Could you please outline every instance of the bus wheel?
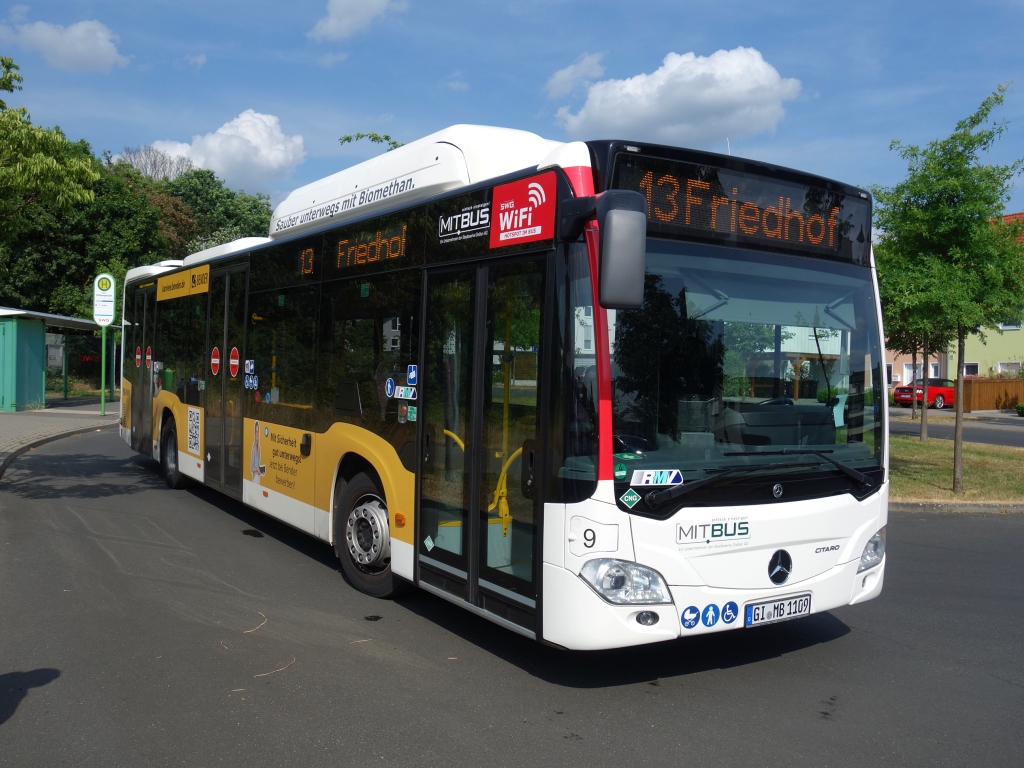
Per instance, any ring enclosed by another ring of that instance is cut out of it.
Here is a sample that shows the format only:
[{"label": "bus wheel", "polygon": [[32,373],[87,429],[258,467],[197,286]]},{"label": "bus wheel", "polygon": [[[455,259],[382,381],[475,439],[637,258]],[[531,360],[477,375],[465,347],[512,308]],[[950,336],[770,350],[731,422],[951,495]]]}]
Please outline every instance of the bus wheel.
[{"label": "bus wheel", "polygon": [[390,537],[387,507],[382,493],[373,479],[361,472],[341,487],[335,497],[334,524],[334,547],[346,579],[359,590],[371,596],[385,598],[396,594],[395,580],[392,575]]},{"label": "bus wheel", "polygon": [[186,483],[186,477],[179,471],[176,430],[173,419],[169,419],[163,430],[160,453],[162,473],[167,485],[172,489],[182,489]]}]

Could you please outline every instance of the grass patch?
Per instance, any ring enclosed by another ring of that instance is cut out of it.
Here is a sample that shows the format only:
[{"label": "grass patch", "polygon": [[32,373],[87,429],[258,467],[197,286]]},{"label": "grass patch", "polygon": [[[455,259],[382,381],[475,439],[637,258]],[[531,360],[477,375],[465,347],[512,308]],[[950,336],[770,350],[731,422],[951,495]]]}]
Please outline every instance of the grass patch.
[{"label": "grass patch", "polygon": [[953,441],[933,439],[923,443],[917,437],[890,435],[890,499],[897,501],[951,502],[1024,502],[1024,449],[963,442],[965,494],[956,497],[952,492]]}]

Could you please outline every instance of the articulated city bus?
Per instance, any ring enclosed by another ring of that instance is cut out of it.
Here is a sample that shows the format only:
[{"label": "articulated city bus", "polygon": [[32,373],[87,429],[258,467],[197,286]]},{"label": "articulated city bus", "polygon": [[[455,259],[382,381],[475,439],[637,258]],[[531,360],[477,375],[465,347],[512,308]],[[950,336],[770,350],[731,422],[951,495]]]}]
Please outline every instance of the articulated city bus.
[{"label": "articulated city bus", "polygon": [[372,596],[387,597],[410,583],[529,638],[575,650],[619,647],[766,624],[870,600],[882,589],[888,490],[884,348],[871,243],[871,200],[863,190],[792,170],[711,153],[622,141],[556,143],[518,130],[456,125],[295,191],[275,209],[268,238],[247,238],[130,272],[125,282],[121,436],[137,451],[157,459],[171,488],[195,480],[333,545],[348,582]]}]

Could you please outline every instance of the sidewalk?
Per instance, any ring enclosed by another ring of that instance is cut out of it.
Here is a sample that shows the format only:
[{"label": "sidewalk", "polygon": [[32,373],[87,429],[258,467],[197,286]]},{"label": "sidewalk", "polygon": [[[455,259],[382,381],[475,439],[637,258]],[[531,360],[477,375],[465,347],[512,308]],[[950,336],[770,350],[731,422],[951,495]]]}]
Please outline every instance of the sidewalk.
[{"label": "sidewalk", "polygon": [[106,416],[100,416],[100,398],[75,398],[67,400],[48,400],[46,409],[11,413],[0,413],[0,480],[10,462],[25,450],[38,444],[60,437],[92,430],[116,426],[120,413],[120,400],[106,403]]},{"label": "sidewalk", "polygon": [[[1015,410],[979,410],[964,414],[964,421],[979,421],[1011,426],[1016,426],[1024,428],[1024,418],[1017,415]],[[928,416],[929,423],[939,422],[946,423],[955,421],[955,412],[950,408],[941,410],[929,409]],[[894,420],[911,421],[911,409],[897,406],[889,406],[889,419]],[[920,421],[920,409],[917,410],[918,418],[913,421]]]}]

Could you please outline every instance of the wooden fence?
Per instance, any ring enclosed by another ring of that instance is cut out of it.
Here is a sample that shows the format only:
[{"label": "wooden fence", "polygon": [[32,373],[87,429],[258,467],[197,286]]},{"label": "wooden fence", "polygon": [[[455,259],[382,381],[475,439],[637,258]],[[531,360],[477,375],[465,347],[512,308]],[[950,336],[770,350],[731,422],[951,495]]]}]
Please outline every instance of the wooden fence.
[{"label": "wooden fence", "polygon": [[971,412],[976,410],[1014,409],[1018,402],[1024,402],[1024,379],[964,379],[964,412]]}]

